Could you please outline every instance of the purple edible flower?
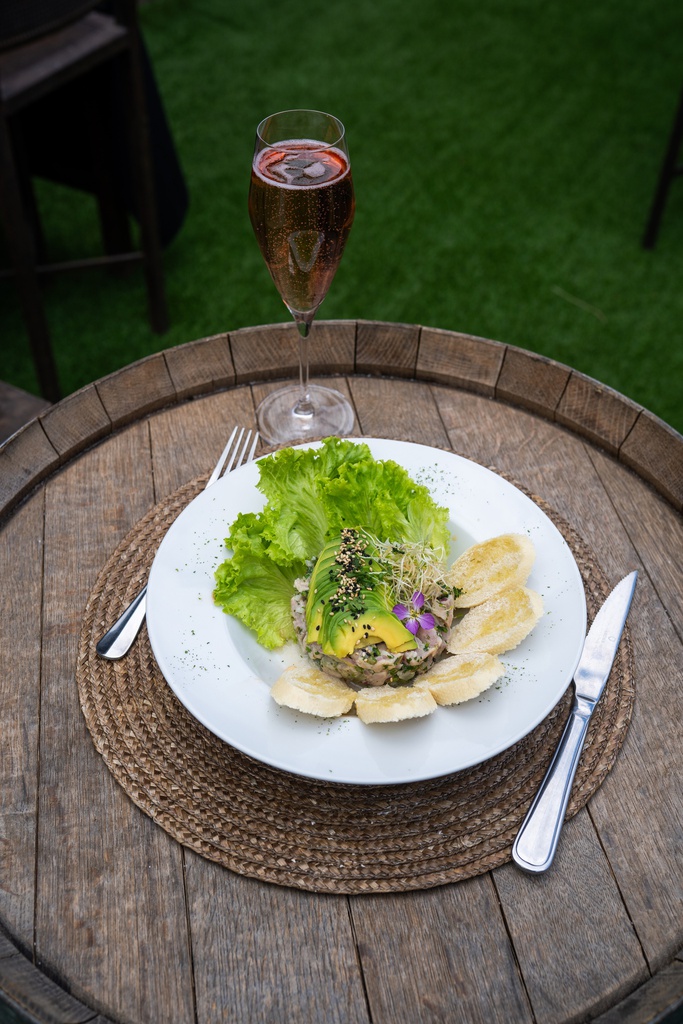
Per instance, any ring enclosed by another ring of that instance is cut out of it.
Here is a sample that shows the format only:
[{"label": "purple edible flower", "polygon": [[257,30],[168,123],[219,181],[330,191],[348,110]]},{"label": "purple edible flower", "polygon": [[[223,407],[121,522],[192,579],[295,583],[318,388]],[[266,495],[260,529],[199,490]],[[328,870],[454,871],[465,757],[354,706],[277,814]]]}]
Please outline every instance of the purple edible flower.
[{"label": "purple edible flower", "polygon": [[421,610],[424,604],[424,595],[419,591],[415,591],[412,596],[410,609],[401,603],[395,605],[392,610],[395,615],[402,621],[407,629],[413,634],[417,634],[419,627],[429,630],[433,628],[435,624],[435,618],[431,613],[427,612],[422,613]]}]

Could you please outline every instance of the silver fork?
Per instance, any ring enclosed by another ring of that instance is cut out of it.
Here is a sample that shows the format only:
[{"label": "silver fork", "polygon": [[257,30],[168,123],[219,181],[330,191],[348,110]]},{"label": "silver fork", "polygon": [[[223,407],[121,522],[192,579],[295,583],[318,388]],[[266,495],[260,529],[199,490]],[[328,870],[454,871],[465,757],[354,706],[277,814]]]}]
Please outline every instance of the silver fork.
[{"label": "silver fork", "polygon": [[[140,629],[146,615],[146,598],[147,586],[146,584],[114,624],[97,643],[96,650],[101,657],[111,660],[116,660],[124,656],[132,645]],[[252,462],[259,436],[255,431],[252,441],[252,430],[247,431],[245,437],[245,428],[235,427],[205,487],[207,488],[217,481],[222,474],[225,465],[225,474],[241,465]],[[232,450],[232,456],[226,464]]]}]

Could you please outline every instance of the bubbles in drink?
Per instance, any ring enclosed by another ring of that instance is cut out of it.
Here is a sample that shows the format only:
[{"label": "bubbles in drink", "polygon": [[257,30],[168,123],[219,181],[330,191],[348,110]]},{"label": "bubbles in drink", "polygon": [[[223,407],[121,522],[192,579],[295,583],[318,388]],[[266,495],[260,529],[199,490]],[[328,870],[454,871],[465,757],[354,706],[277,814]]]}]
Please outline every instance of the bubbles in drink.
[{"label": "bubbles in drink", "polygon": [[259,152],[254,159],[249,198],[250,217],[261,251],[278,290],[292,313],[313,313],[323,300],[338,266],[353,219],[355,206],[349,161],[342,151],[308,140],[292,140]]}]

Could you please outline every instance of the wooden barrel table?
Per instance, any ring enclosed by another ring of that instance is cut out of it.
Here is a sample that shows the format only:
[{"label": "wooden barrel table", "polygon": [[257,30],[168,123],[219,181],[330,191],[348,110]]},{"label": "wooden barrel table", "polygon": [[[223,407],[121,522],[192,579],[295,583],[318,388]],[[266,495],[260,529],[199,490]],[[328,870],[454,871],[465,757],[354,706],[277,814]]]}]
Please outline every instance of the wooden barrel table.
[{"label": "wooden barrel table", "polygon": [[131,653],[118,663],[97,661],[92,645],[142,579],[168,525],[198,491],[234,424],[255,426],[255,408],[266,393],[296,374],[297,336],[293,324],[247,328],[167,349],[98,381],[44,411],[0,447],[1,609],[0,728],[0,1019],[51,1022],[119,1021],[134,1024],[196,1024],[264,1022],[560,1024],[592,1020],[607,1024],[678,1020],[683,992],[682,823],[683,438],[651,413],[570,367],[495,341],[414,325],[342,320],[317,324],[311,338],[314,379],[333,382],[353,402],[357,435],[420,443],[490,467],[540,503],[571,545],[584,580],[590,617],[608,590],[632,568],[640,572],[627,637],[582,760],[555,862],[543,876],[524,875],[510,859],[511,842],[552,753],[568,705],[561,703],[530,738],[474,769],[413,786],[337,786],[291,776],[234,750],[196,722],[175,699],[155,664],[144,627]]}]

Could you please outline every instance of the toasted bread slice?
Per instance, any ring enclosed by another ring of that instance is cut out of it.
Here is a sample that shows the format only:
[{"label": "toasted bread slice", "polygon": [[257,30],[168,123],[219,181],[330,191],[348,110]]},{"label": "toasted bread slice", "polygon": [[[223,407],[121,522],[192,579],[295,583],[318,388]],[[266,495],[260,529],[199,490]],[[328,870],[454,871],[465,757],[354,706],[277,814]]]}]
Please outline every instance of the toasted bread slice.
[{"label": "toasted bread slice", "polygon": [[543,603],[539,594],[525,587],[514,587],[468,611],[462,620],[453,627],[447,646],[448,651],[453,654],[491,653],[496,654],[513,649],[531,632],[543,613]]},{"label": "toasted bread slice", "polygon": [[469,548],[455,561],[448,571],[446,581],[450,585],[461,589],[461,595],[455,599],[455,607],[470,608],[479,605],[507,589],[524,585],[528,580],[535,558],[534,545],[527,536],[520,534],[504,534],[476,544]]},{"label": "toasted bread slice", "polygon": [[427,688],[407,685],[396,688],[386,684],[378,687],[367,687],[357,694],[355,702],[357,715],[365,724],[395,722],[418,717],[422,717],[432,713],[437,707],[436,701]]},{"label": "toasted bread slice", "polygon": [[337,717],[350,711],[357,693],[342,681],[333,679],[314,667],[304,667],[298,664],[288,666],[272,686],[271,695],[278,704],[312,715],[325,718]]},{"label": "toasted bread slice", "polygon": [[481,694],[505,674],[505,667],[495,655],[487,653],[447,656],[433,665],[430,670],[420,677],[418,685],[427,688],[439,705],[446,706],[461,703]]}]

